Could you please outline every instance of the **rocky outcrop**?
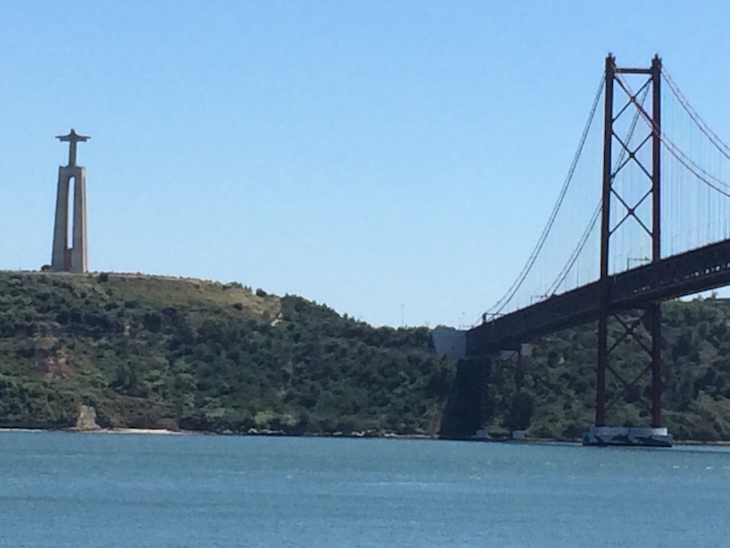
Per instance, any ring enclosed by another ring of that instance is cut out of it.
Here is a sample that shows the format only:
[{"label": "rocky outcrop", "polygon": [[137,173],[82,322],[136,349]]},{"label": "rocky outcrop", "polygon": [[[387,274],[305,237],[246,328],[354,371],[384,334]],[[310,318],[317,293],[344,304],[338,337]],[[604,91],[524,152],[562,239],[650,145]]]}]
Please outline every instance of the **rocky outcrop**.
[{"label": "rocky outcrop", "polygon": [[83,404],[79,404],[77,410],[77,416],[75,430],[82,431],[100,430],[100,426],[96,422],[96,412],[94,408]]}]

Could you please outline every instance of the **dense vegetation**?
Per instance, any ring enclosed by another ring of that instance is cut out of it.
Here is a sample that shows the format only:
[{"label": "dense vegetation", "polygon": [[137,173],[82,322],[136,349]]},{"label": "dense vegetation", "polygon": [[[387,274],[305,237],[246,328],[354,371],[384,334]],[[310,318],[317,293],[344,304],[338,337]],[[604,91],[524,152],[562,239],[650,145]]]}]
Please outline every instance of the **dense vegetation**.
[{"label": "dense vegetation", "polygon": [[[586,325],[534,341],[522,362],[519,376],[515,358],[458,364],[429,350],[430,331],[425,328],[375,328],[296,296],[277,297],[234,284],[134,275],[101,274],[91,275],[2,272],[0,276],[0,427],[62,428],[75,425],[79,403],[94,407],[100,426],[186,429],[219,432],[276,431],[288,433],[393,433],[469,437],[482,425],[493,435],[507,435],[512,429],[527,429],[528,436],[555,439],[576,438],[593,421],[595,374],[595,325]],[[679,439],[730,440],[730,300],[708,299],[664,303],[664,424]],[[628,389],[611,373],[608,377],[609,400],[619,401],[609,411],[609,424],[646,425],[649,421],[647,372],[635,388]],[[619,344],[611,359],[612,368],[627,381],[636,379],[648,364],[648,357],[637,342]],[[635,333],[647,341],[646,327],[639,322]],[[619,324],[613,324],[612,340],[620,336]]]},{"label": "dense vegetation", "polygon": [[78,404],[94,406],[100,426],[178,428],[195,430],[245,432],[252,428],[297,433],[365,432],[433,435],[438,430],[441,412],[455,369],[453,362],[429,353],[429,332],[426,328],[408,329],[374,328],[292,295],[280,298],[234,284],[141,276],[103,274],[86,276],[43,273],[0,273],[0,426],[65,427],[74,425]]}]

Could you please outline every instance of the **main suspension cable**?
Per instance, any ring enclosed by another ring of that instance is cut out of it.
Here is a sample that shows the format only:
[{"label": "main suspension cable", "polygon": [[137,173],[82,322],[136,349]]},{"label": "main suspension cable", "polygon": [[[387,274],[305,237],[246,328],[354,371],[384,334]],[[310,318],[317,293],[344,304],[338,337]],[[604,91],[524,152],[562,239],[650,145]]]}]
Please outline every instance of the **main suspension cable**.
[{"label": "main suspension cable", "polygon": [[588,136],[603,90],[605,79],[605,73],[601,78],[593,103],[576,152],[560,193],[549,218],[536,245],[517,278],[505,294],[486,314],[499,314],[511,300],[522,285],[527,277],[538,257],[553,226],[571,182]]},{"label": "main suspension cable", "polygon": [[662,76],[675,97],[688,115],[695,123],[702,132],[717,149],[728,159],[730,159],[730,147],[713,131],[692,106],[688,99],[684,95],[664,67],[662,70]]},{"label": "main suspension cable", "polygon": [[[645,121],[653,131],[658,134],[661,141],[669,152],[684,166],[698,178],[707,185],[721,194],[730,197],[730,186],[711,174],[691,159],[670,139],[656,126],[653,120],[645,111],[641,105],[636,104],[637,110]],[[615,75],[631,98],[632,102],[636,102],[630,87],[620,73]],[[719,188],[724,186],[726,190]]]},{"label": "main suspension cable", "polygon": [[[571,254],[567,262],[557,277],[548,288],[546,295],[552,296],[556,294],[561,284],[562,284],[577,261],[587,242],[594,227],[599,219],[602,208],[602,199],[599,199],[598,204],[577,245]],[[636,109],[625,138],[625,143],[630,143],[633,136],[640,117],[639,109]],[[628,153],[627,149],[622,146],[614,167],[622,165]],[[643,92],[638,104],[643,105],[650,89],[646,87]]]}]

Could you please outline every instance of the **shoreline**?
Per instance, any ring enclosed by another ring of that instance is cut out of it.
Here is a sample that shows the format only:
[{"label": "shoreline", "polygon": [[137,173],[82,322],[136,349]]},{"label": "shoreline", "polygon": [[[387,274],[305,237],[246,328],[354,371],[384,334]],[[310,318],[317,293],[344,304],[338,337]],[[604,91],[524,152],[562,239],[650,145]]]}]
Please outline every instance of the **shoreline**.
[{"label": "shoreline", "polygon": [[[66,428],[51,429],[37,428],[16,428],[0,427],[0,433],[9,432],[41,433],[46,432],[77,433],[86,434],[118,434],[123,435],[128,434],[151,435],[190,435],[199,434],[198,432],[190,431],[175,431],[163,429],[122,428],[108,428],[88,429]],[[200,432],[200,434],[205,434],[205,432]]]},{"label": "shoreline", "polygon": [[[502,439],[481,440],[469,439],[448,439],[432,436],[415,434],[409,435],[399,435],[391,433],[376,435],[355,432],[349,435],[339,432],[327,434],[315,433],[289,434],[278,431],[250,431],[243,433],[182,430],[177,431],[166,429],[140,428],[104,428],[92,429],[60,428],[56,429],[0,427],[0,434],[7,432],[41,433],[50,432],[85,434],[134,435],[169,436],[245,436],[331,438],[375,439],[393,439],[406,440],[410,439],[444,441],[458,441],[486,443],[506,443],[529,444],[564,443],[581,445],[581,440],[551,439],[526,439],[522,440]],[[730,440],[707,441],[693,440],[674,441],[673,446],[695,446],[730,447]]]}]

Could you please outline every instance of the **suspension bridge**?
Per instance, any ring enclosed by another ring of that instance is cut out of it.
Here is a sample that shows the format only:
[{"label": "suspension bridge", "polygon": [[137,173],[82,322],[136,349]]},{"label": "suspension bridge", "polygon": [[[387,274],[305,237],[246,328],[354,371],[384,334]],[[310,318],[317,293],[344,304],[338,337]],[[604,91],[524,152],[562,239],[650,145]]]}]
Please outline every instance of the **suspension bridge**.
[{"label": "suspension bridge", "polygon": [[[467,357],[476,358],[516,349],[535,338],[587,322],[597,321],[595,425],[583,436],[585,444],[671,444],[671,436],[661,424],[662,363],[661,301],[730,285],[730,188],[730,148],[713,132],[689,102],[656,55],[648,68],[619,67],[613,55],[609,55],[572,163],[546,225],[526,263],[505,295],[465,335]],[[649,383],[650,424],[646,427],[626,428],[607,426],[606,412],[621,403],[626,391],[640,382]],[[633,340],[644,363],[640,377],[628,378],[611,359],[613,351],[628,340]],[[596,124],[603,103],[603,125]],[[609,321],[621,328],[609,330]],[[607,375],[612,380],[607,391]]]}]

